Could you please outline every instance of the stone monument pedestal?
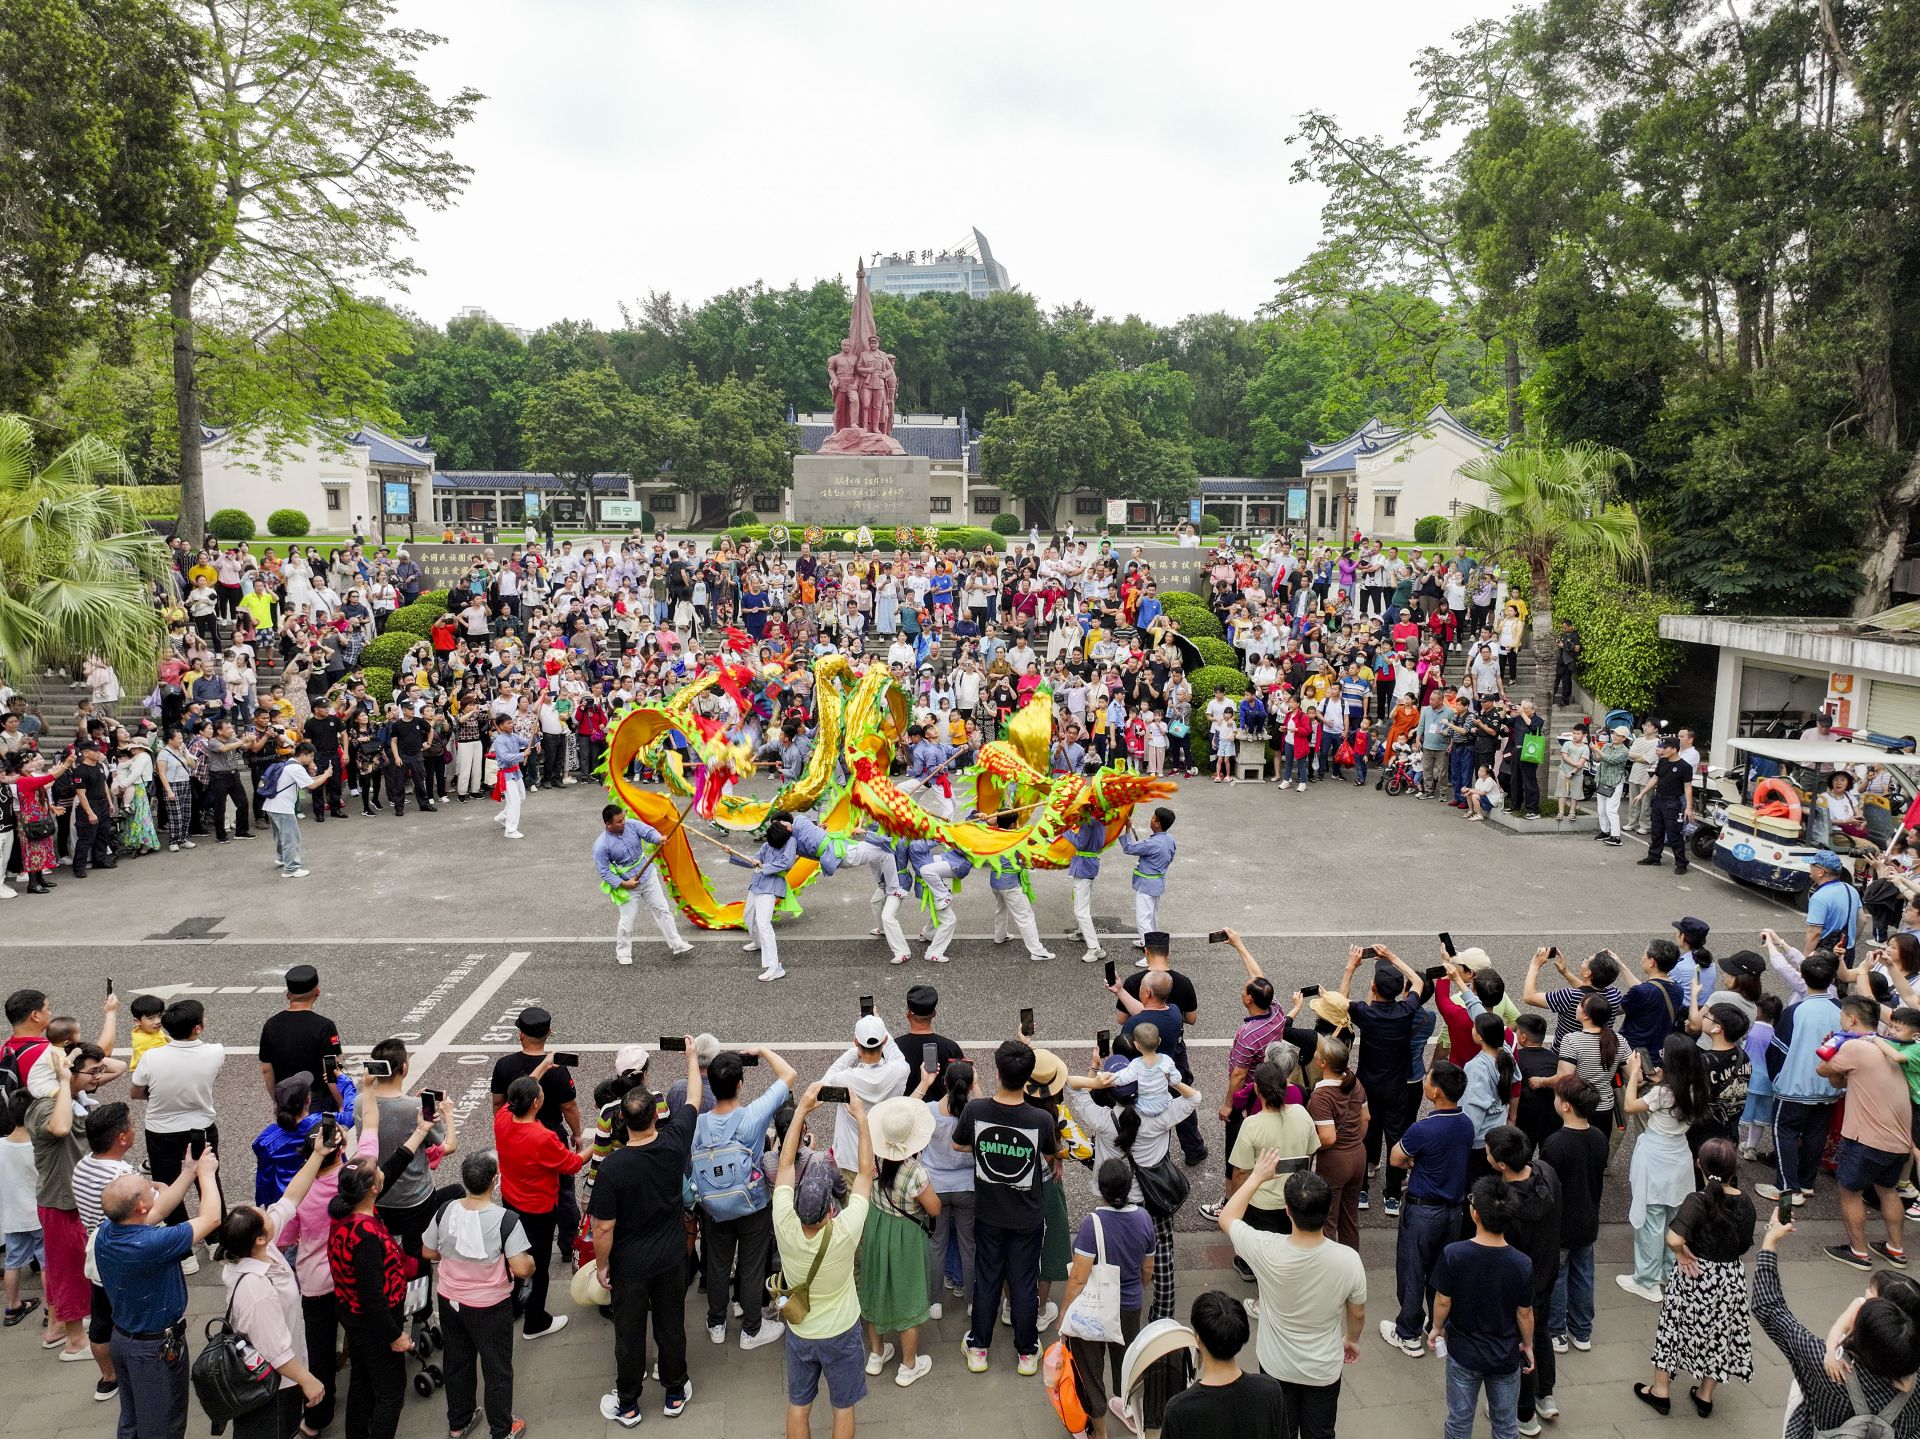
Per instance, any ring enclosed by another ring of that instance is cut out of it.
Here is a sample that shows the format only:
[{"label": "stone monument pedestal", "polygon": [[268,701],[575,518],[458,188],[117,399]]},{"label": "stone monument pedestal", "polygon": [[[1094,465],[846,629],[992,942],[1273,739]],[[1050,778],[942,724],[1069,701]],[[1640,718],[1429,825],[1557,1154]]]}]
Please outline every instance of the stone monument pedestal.
[{"label": "stone monument pedestal", "polygon": [[792,522],[840,528],[873,527],[877,537],[901,525],[923,527],[932,523],[929,496],[931,463],[926,456],[801,454],[793,457]]}]

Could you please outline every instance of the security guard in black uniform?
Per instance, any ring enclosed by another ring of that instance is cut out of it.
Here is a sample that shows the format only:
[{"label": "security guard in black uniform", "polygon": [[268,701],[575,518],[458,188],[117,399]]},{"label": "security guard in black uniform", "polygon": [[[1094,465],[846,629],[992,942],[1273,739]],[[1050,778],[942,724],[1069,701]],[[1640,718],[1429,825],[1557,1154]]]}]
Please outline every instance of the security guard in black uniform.
[{"label": "security guard in black uniform", "polygon": [[1664,847],[1670,844],[1674,850],[1676,874],[1686,874],[1689,867],[1683,826],[1691,819],[1691,783],[1694,767],[1679,757],[1678,739],[1664,734],[1657,743],[1657,762],[1639,798],[1651,797],[1649,808],[1651,837],[1648,855],[1636,863],[1647,866],[1660,865]]}]

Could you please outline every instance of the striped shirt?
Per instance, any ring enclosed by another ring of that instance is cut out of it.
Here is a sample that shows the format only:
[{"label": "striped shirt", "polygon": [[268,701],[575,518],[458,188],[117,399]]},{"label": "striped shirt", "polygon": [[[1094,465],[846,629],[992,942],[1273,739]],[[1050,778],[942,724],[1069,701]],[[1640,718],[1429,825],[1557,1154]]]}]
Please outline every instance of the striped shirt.
[{"label": "striped shirt", "polygon": [[1242,1021],[1234,1036],[1228,1060],[1229,1073],[1237,1069],[1250,1070],[1264,1060],[1268,1043],[1284,1039],[1288,1016],[1284,1009],[1276,1005],[1267,1015],[1249,1015]]},{"label": "striped shirt", "polygon": [[91,1235],[103,1222],[102,1195],[104,1190],[115,1178],[137,1173],[133,1166],[125,1161],[90,1155],[78,1161],[74,1167],[72,1181],[77,1210],[87,1234]]}]

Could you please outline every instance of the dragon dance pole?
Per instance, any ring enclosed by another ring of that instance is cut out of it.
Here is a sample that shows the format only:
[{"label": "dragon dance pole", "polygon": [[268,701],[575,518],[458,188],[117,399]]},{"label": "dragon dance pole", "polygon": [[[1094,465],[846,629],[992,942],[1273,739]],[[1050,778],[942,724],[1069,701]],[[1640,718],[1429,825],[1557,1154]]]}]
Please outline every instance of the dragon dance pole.
[{"label": "dragon dance pole", "polygon": [[664,834],[653,852],[637,872],[636,878],[644,877],[657,860],[661,851],[675,833],[680,831],[688,814],[698,801],[697,792],[681,810],[673,826]]}]

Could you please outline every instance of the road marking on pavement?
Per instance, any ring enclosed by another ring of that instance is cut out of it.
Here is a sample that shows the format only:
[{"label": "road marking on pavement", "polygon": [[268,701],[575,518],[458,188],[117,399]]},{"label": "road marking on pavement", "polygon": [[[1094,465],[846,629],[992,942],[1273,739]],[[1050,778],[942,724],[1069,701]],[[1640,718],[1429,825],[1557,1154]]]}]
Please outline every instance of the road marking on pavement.
[{"label": "road marking on pavement", "polygon": [[[516,1043],[449,1043],[435,1050],[421,1049],[410,1054],[410,1072],[416,1079],[434,1059],[451,1056],[461,1063],[471,1062],[467,1056],[519,1052],[520,1044]],[[841,1053],[853,1047],[850,1040],[825,1041],[785,1041],[765,1046],[781,1053]],[[613,1053],[639,1042],[653,1050],[653,1042],[643,1039],[618,1042],[569,1042],[568,1051],[583,1053]],[[1083,1049],[1095,1046],[1092,1038],[1044,1038],[1042,1047]],[[1229,1049],[1235,1041],[1230,1037],[1185,1039],[1187,1048]],[[1003,1037],[956,1041],[966,1050],[989,1054]],[[228,1055],[258,1056],[258,1047],[227,1045],[223,1048]],[[348,1058],[364,1058],[370,1051],[370,1046],[344,1046]],[[131,1049],[123,1046],[114,1052],[120,1057],[130,1056]]]},{"label": "road marking on pavement", "polygon": [[512,978],[531,955],[530,950],[516,950],[509,953],[461,1003],[419,1049],[410,1055],[410,1083],[416,1081],[444,1051],[458,1047],[455,1042],[462,1031],[508,980]]}]

